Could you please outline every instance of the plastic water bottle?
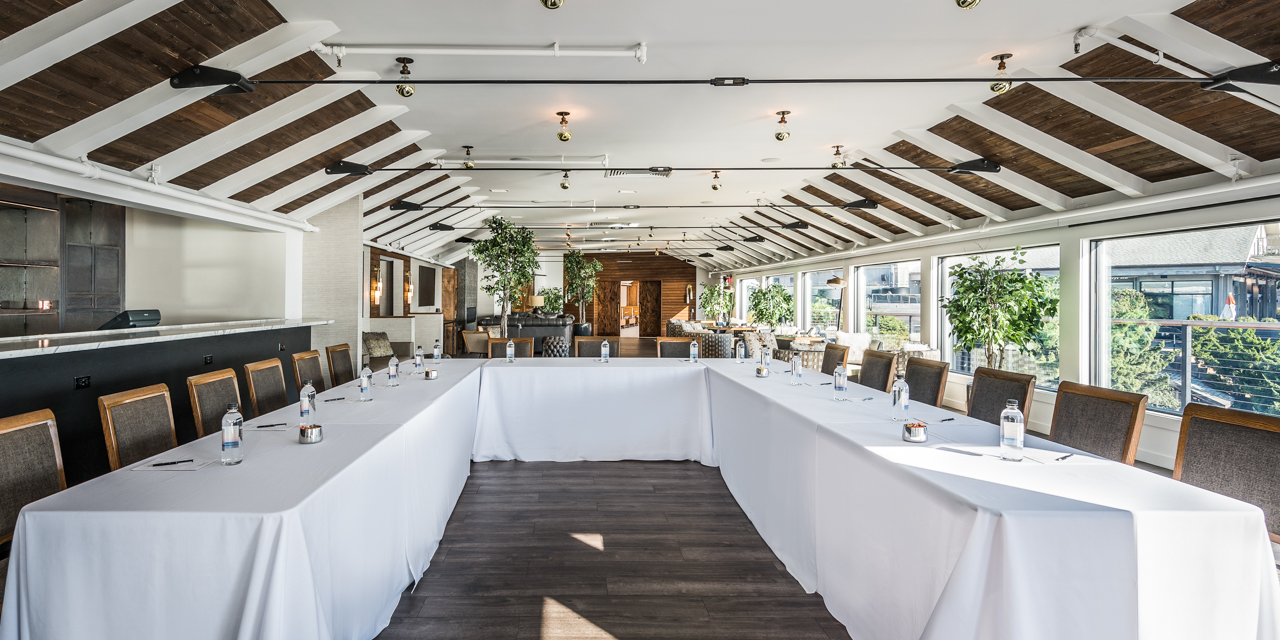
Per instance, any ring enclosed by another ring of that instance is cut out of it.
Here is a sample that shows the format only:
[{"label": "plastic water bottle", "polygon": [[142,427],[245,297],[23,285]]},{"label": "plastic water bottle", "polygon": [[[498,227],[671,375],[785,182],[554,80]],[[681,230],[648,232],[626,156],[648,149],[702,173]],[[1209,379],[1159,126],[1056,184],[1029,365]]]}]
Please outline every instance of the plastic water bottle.
[{"label": "plastic water bottle", "polygon": [[305,380],[303,390],[300,391],[300,395],[305,392],[307,394],[310,401],[310,411],[313,418],[317,417],[318,411],[317,393],[313,385],[313,380]]},{"label": "plastic water bottle", "polygon": [[422,372],[425,362],[425,356],[422,348],[419,344],[415,349],[414,360],[414,365],[415,373],[419,373]]},{"label": "plastic water bottle", "polygon": [[399,387],[398,376],[399,362],[395,355],[393,354],[388,364],[388,385],[392,387]]},{"label": "plastic water bottle", "polygon": [[797,354],[794,354],[791,359],[791,368],[790,385],[797,386],[802,384],[802,372],[803,370],[801,357]]},{"label": "plastic water bottle", "polygon": [[843,366],[837,366],[833,373],[833,399],[837,401],[844,401],[848,399],[848,389],[847,372]]},{"label": "plastic water bottle", "polygon": [[438,366],[440,362],[442,357],[442,347],[440,339],[436,339],[433,346],[433,362]]},{"label": "plastic water bottle", "polygon": [[1014,399],[1007,399],[1005,409],[1000,416],[1001,438],[1000,442],[1001,458],[1010,461],[1021,461],[1023,457],[1025,431],[1024,416],[1018,407],[1018,401]]},{"label": "plastic water bottle", "polygon": [[360,391],[360,402],[368,402],[372,400],[371,395],[371,390],[373,373],[367,365],[363,367],[360,373],[359,387]]},{"label": "plastic water bottle", "polygon": [[735,346],[735,355],[736,363],[740,364],[744,362],[746,357],[746,346],[744,341],[738,340]]},{"label": "plastic water bottle", "polygon": [[314,424],[312,413],[314,407],[315,391],[311,385],[311,381],[308,380],[300,391],[299,396],[300,426],[304,427],[308,427]]},{"label": "plastic water bottle", "polygon": [[601,358],[603,362],[608,363],[610,356],[610,344],[607,339],[601,342]]},{"label": "plastic water bottle", "polygon": [[909,386],[905,380],[904,374],[899,373],[891,389],[893,403],[891,413],[892,420],[904,422],[909,420],[909,413],[910,395]]},{"label": "plastic water bottle", "polygon": [[506,362],[511,363],[515,362],[515,346],[513,340],[510,338],[506,346]]},{"label": "plastic water bottle", "polygon": [[222,448],[221,463],[228,466],[240,464],[243,459],[243,452],[241,445],[243,434],[243,418],[239,412],[237,403],[230,403],[222,420]]},{"label": "plastic water bottle", "polygon": [[690,362],[698,362],[699,356],[699,343],[696,338],[690,343]]}]

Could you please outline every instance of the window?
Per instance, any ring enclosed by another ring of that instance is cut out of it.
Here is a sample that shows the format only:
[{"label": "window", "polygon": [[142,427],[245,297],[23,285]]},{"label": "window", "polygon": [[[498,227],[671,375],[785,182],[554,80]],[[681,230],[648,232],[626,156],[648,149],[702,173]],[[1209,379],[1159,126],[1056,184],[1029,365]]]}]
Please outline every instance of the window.
[{"label": "window", "polygon": [[[1059,317],[1045,318],[1040,335],[1034,340],[1035,348],[1029,353],[1023,353],[1016,348],[1010,348],[1005,353],[1003,370],[1035,375],[1037,386],[1052,389],[1057,388],[1060,377],[1059,368]],[[951,370],[960,373],[971,374],[977,367],[988,366],[986,349],[978,344],[971,352],[959,348],[945,313],[940,313],[943,327],[944,358],[951,363]],[[1026,248],[1025,263],[1021,267],[1050,278],[1053,293],[1057,296],[1060,259],[1059,246]],[[940,259],[944,289],[949,295],[952,290],[952,282],[949,274],[952,267],[969,262],[973,258],[988,261],[998,256],[1008,258],[1012,255],[1011,251],[967,254]],[[993,362],[992,367],[1001,365]]]},{"label": "window", "polygon": [[748,321],[752,320],[751,319],[748,312],[749,308],[749,298],[752,293],[760,289],[761,285],[760,279],[756,278],[739,280],[739,294],[736,302],[738,309],[738,317]]},{"label": "window", "polygon": [[804,330],[815,326],[825,335],[834,336],[841,320],[840,311],[844,293],[844,286],[826,284],[833,278],[843,278],[843,269],[833,269],[802,274],[805,293],[803,303]]},{"label": "window", "polygon": [[1263,255],[1270,240],[1262,224],[1106,240],[1094,242],[1093,329],[1091,343],[1094,354],[1093,384],[1147,395],[1149,408],[1179,413],[1188,401],[1280,416],[1280,324],[1276,324],[1277,290],[1280,273]]},{"label": "window", "polygon": [[[784,288],[794,297],[796,293],[795,280],[795,275],[791,274],[782,274],[784,275],[767,276],[764,280],[766,286],[778,285]],[[794,318],[787,322],[795,322]],[[799,306],[797,301],[796,307],[797,311]]]},{"label": "window", "polygon": [[921,296],[920,280],[921,274],[921,260],[865,266],[858,269],[863,292],[863,316],[861,329],[872,334],[885,343],[884,348],[894,350],[905,342],[920,342]]}]

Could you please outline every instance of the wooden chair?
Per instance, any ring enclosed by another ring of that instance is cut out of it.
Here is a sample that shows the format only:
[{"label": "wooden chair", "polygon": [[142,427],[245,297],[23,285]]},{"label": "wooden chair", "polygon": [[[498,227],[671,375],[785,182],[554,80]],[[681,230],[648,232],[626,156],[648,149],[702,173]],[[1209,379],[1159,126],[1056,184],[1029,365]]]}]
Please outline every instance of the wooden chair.
[{"label": "wooden chair", "polygon": [[[66,489],[66,483],[54,413],[46,409],[0,419],[0,458],[6,480],[4,497],[0,499],[0,544],[12,539],[20,510],[25,505]],[[0,574],[0,599],[3,595],[3,580],[8,571],[5,566],[6,572]]]},{"label": "wooden chair", "polygon": [[300,391],[307,381],[311,381],[312,385],[318,393],[326,391],[322,371],[319,351],[312,350],[305,352],[297,353],[292,355],[292,363],[295,376],[295,385]]},{"label": "wooden chair", "polygon": [[949,373],[949,362],[913,357],[909,357],[905,366],[905,380],[910,388],[910,400],[941,408],[945,396],[946,384]]},{"label": "wooden chair", "polygon": [[[518,358],[530,358],[534,356],[533,339],[531,336],[526,338],[511,338],[510,341],[514,343],[515,349],[515,356]],[[499,339],[490,338],[488,341],[488,352],[490,358],[505,358],[508,339]]]},{"label": "wooden chair", "polygon": [[283,376],[283,368],[279,359],[273,358],[245,365],[246,376],[250,398],[255,416],[261,416],[265,414],[287,406],[289,402]]},{"label": "wooden chair", "polygon": [[204,437],[221,431],[221,421],[227,411],[227,405],[231,403],[241,405],[236,375],[233,369],[226,369],[194,376],[186,379],[198,437]]},{"label": "wooden chair", "polygon": [[841,367],[845,368],[847,373],[848,360],[850,349],[848,346],[839,345],[831,343],[825,344],[820,371],[824,374],[829,375],[833,375],[836,368]]},{"label": "wooden chair", "polygon": [[1059,384],[1049,439],[1068,446],[1129,465],[1134,463],[1145,415],[1147,396],[1064,381]]},{"label": "wooden chair", "polygon": [[332,386],[337,387],[352,381],[356,378],[356,374],[349,344],[343,344],[326,347],[326,354],[329,366]]},{"label": "wooden chair", "polygon": [[999,425],[999,416],[1005,409],[1007,400],[1013,399],[1018,401],[1020,409],[1028,421],[1035,388],[1036,376],[980,367],[973,372],[973,384],[968,403],[967,415],[982,421]]},{"label": "wooden chair", "polygon": [[694,341],[694,337],[656,337],[657,347],[656,352],[658,358],[677,358],[688,359],[690,356],[690,344]]},{"label": "wooden chair", "polygon": [[603,337],[591,336],[575,336],[573,345],[575,357],[585,357],[600,358],[602,350],[602,343],[607,339],[609,343],[611,358],[619,357],[621,352],[620,343],[620,337],[614,336]]},{"label": "wooden chair", "polygon": [[98,403],[111,469],[117,470],[173,448],[177,446],[176,436],[169,392],[165,383],[100,397]]},{"label": "wooden chair", "polygon": [[1266,525],[1272,542],[1280,544],[1280,483],[1276,483],[1276,461],[1280,459],[1280,417],[1191,403],[1184,409],[1173,475],[1174,479],[1258,506],[1266,515]]},{"label": "wooden chair", "polygon": [[895,380],[898,362],[898,353],[867,349],[864,353],[858,381],[860,385],[888,393]]},{"label": "wooden chair", "polygon": [[488,351],[488,342],[491,338],[489,331],[464,331],[461,332],[467,355],[471,357],[487,357]]}]

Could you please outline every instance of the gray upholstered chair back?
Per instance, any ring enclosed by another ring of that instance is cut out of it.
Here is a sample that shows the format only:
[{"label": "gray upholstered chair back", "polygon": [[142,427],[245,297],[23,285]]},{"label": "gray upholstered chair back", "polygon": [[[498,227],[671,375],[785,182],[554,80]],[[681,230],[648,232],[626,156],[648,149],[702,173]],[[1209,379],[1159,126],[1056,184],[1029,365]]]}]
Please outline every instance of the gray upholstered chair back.
[{"label": "gray upholstered chair back", "polygon": [[1264,512],[1268,531],[1273,542],[1280,543],[1280,461],[1280,417],[1257,414],[1192,403],[1184,409],[1181,431],[1173,478],[1257,506]]},{"label": "gray upholstered chair back", "polygon": [[733,358],[733,336],[724,334],[709,333],[700,335],[696,337],[699,343],[699,352],[700,358]]},{"label": "gray upholstered chair back", "polygon": [[1069,382],[1061,382],[1058,389],[1050,435],[1050,440],[1096,455],[1127,464],[1134,463],[1145,413],[1147,396]]},{"label": "gray upholstered chair back", "polygon": [[[513,338],[510,340],[514,343],[516,358],[530,358],[534,356],[533,342],[533,338]],[[506,347],[508,340],[504,339],[490,339],[488,342],[488,351],[491,358],[506,358]]]},{"label": "gray upholstered chair back", "polygon": [[948,375],[949,363],[912,357],[907,359],[904,378],[910,388],[910,400],[933,406],[941,406]]},{"label": "gray upholstered chair back", "polygon": [[296,387],[299,391],[309,380],[317,392],[322,392],[326,390],[320,359],[320,355],[318,351],[313,350],[292,355]]},{"label": "gray upholstered chair back", "polygon": [[884,343],[880,340],[872,340],[868,345],[868,349],[873,350],[883,350]]},{"label": "gray upholstered chair back", "polygon": [[542,345],[542,357],[549,357],[564,358],[570,356],[570,346],[564,337],[560,336],[546,336]]},{"label": "gray upholstered chair back", "polygon": [[682,358],[686,359],[690,357],[690,349],[691,339],[668,340],[660,338],[657,342],[657,356],[660,358]]},{"label": "gray upholstered chair back", "polygon": [[862,366],[860,371],[858,383],[862,385],[880,391],[887,392],[895,379],[897,360],[897,354],[869,349],[864,352]]},{"label": "gray upholstered chair back", "polygon": [[836,367],[846,367],[847,372],[847,361],[850,349],[848,346],[827,343],[824,347],[824,351],[821,368],[821,373],[828,375],[833,375]]},{"label": "gray upholstered chair back", "polygon": [[289,404],[283,373],[282,365],[278,359],[275,358],[246,365],[246,374],[251,402],[253,406],[255,416],[260,416],[284,407]]},{"label": "gray upholstered chair back", "polygon": [[[49,409],[0,419],[0,543],[11,539],[19,512],[25,505],[53,494],[66,488],[54,416]],[[0,571],[0,581],[7,573],[7,567]],[[0,597],[4,591],[0,582]]]},{"label": "gray upholstered chair back", "polygon": [[[601,357],[602,350],[601,345],[605,340],[580,337],[574,337],[575,357],[586,357],[597,358]],[[611,358],[620,356],[621,351],[620,344],[620,337],[608,337],[606,338],[610,345],[610,354]]]},{"label": "gray upholstered chair back", "polygon": [[99,397],[99,406],[112,470],[128,466],[177,446],[169,393],[166,385],[159,384],[139,389]]},{"label": "gray upholstered chair back", "polygon": [[227,410],[227,405],[231,403],[240,404],[239,392],[234,370],[227,369],[188,378],[187,383],[197,430],[199,438],[221,431],[221,421]]},{"label": "gray upholstered chair back", "polygon": [[346,344],[325,347],[329,363],[332,385],[336,387],[352,381],[356,378],[350,347]]},{"label": "gray upholstered chair back", "polygon": [[999,425],[999,416],[1005,409],[1007,400],[1013,399],[1018,401],[1018,407],[1028,419],[1036,379],[1034,375],[1022,374],[981,367],[973,373],[973,385],[969,400],[967,415],[982,421]]}]

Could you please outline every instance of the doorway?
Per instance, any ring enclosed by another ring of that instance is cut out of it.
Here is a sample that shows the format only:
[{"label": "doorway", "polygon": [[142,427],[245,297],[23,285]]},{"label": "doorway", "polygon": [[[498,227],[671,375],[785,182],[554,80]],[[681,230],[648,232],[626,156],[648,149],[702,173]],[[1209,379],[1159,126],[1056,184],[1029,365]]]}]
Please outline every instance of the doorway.
[{"label": "doorway", "polygon": [[620,285],[620,336],[625,337],[640,337],[640,318],[639,283],[632,281],[622,281]]}]

